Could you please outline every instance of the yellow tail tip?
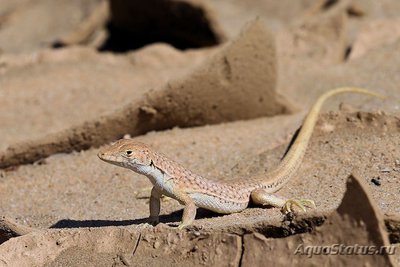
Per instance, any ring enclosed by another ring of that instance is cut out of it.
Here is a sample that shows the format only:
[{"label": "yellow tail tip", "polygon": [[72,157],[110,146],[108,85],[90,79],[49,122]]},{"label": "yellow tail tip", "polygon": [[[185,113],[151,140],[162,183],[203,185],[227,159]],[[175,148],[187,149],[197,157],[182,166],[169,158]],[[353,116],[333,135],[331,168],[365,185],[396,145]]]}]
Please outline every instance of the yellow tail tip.
[{"label": "yellow tail tip", "polygon": [[365,94],[380,98],[381,99],[385,99],[388,98],[384,95],[383,94],[372,91],[369,90],[364,88],[358,87],[341,87],[333,90],[333,91],[356,92]]}]

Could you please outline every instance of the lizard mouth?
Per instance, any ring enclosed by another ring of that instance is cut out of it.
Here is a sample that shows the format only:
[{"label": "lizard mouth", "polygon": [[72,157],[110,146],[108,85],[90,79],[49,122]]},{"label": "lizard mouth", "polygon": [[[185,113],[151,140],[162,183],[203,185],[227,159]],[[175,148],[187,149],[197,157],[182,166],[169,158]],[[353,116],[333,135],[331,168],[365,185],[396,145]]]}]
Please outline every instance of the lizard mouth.
[{"label": "lizard mouth", "polygon": [[119,165],[119,160],[118,162],[117,157],[108,155],[104,154],[106,153],[99,152],[97,156],[103,161],[107,162],[112,164]]},{"label": "lizard mouth", "polygon": [[139,164],[131,164],[125,161],[119,157],[118,156],[108,155],[100,152],[99,154],[98,152],[98,157],[103,161],[114,165],[130,169],[136,171],[136,169],[139,169],[137,165]]}]

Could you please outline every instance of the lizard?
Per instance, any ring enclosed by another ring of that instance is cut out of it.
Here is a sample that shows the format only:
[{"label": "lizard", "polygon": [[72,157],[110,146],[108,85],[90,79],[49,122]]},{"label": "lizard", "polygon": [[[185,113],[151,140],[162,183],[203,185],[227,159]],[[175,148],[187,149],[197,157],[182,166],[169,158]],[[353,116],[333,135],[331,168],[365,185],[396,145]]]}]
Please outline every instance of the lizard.
[{"label": "lizard", "polygon": [[322,106],[326,99],[337,94],[350,92],[370,95],[383,98],[380,94],[372,92],[362,88],[352,87],[340,87],[326,92],[317,99],[306,116],[294,142],[276,168],[264,174],[251,177],[245,180],[238,180],[218,181],[205,178],[191,171],[159,152],[153,150],[150,146],[132,139],[121,139],[99,151],[98,156],[103,161],[132,170],[149,178],[153,186],[151,192],[149,206],[150,212],[149,223],[155,224],[159,223],[160,203],[160,196],[165,195],[176,200],[184,206],[182,221],[177,228],[182,229],[192,224],[195,219],[197,206],[206,209],[222,214],[227,214],[239,212],[247,208],[250,202],[259,205],[277,207],[284,213],[292,212],[292,208],[296,206],[304,211],[308,208],[315,208],[315,202],[309,199],[287,199],[279,197],[273,194],[284,186],[294,175],[300,166],[317,121]]}]

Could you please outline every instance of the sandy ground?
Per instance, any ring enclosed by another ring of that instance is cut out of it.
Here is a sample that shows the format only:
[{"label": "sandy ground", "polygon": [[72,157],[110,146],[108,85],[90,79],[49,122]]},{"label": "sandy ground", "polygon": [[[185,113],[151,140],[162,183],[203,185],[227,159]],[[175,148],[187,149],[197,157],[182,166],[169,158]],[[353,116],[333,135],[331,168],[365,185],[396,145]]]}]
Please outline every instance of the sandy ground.
[{"label": "sandy ground", "polygon": [[[165,1],[166,12],[181,10],[170,15],[170,25],[180,25],[188,16],[200,35],[187,26],[167,28],[167,21],[153,23],[151,32],[142,12],[155,20],[166,19],[145,3],[136,10],[130,6],[121,9],[121,1],[111,0],[111,13],[102,20],[88,19],[96,16],[100,1],[65,1],[20,0],[0,6],[0,200],[0,265],[9,266],[167,266],[175,265],[256,266],[268,263],[278,265],[360,264],[400,266],[400,124],[399,111],[400,57],[399,4],[395,1],[305,1],[227,1]],[[252,207],[238,214],[220,215],[200,209],[194,225],[180,232],[175,228],[182,216],[182,207],[174,200],[163,199],[161,223],[155,227],[147,225],[149,181],[145,177],[100,161],[96,155],[99,149],[126,135],[152,146],[196,173],[215,180],[245,179],[268,172],[277,165],[310,106],[321,93],[339,86],[361,86],[388,96],[385,100],[352,94],[340,95],[326,102],[299,172],[277,195],[292,198],[309,198],[315,201],[317,208],[285,217],[278,209]],[[319,256],[295,255],[298,245],[330,245],[337,243],[396,247],[395,255],[353,256]],[[90,40],[56,49],[51,48],[55,40],[66,40],[90,21],[106,21],[110,23],[93,26]],[[136,49],[121,53],[120,42],[122,37]],[[38,35],[32,28],[32,18],[44,28]],[[68,8],[73,16],[58,13],[61,7]],[[139,49],[138,43],[150,41]],[[129,21],[127,14],[138,17]],[[131,41],[133,35],[142,40]]]}]

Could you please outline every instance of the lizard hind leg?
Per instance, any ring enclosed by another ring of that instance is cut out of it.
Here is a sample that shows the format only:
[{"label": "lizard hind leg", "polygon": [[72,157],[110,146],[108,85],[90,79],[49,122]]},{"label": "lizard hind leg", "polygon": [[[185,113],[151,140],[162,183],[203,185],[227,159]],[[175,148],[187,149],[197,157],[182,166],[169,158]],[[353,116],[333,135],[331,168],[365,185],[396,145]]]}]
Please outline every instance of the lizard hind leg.
[{"label": "lizard hind leg", "polygon": [[286,214],[287,213],[292,212],[292,207],[296,206],[303,210],[304,211],[306,211],[306,207],[313,208],[315,208],[315,204],[314,201],[307,199],[284,199],[276,196],[269,193],[263,189],[256,189],[258,190],[254,190],[251,194],[251,197],[252,201],[256,204],[266,206],[264,205],[269,205],[275,207],[281,208],[282,212]]},{"label": "lizard hind leg", "polygon": [[184,191],[177,188],[175,188],[174,193],[179,203],[185,206],[184,209],[181,223],[178,227],[178,229],[183,229],[192,224],[195,219],[196,214],[196,210],[197,208],[192,198]]}]

